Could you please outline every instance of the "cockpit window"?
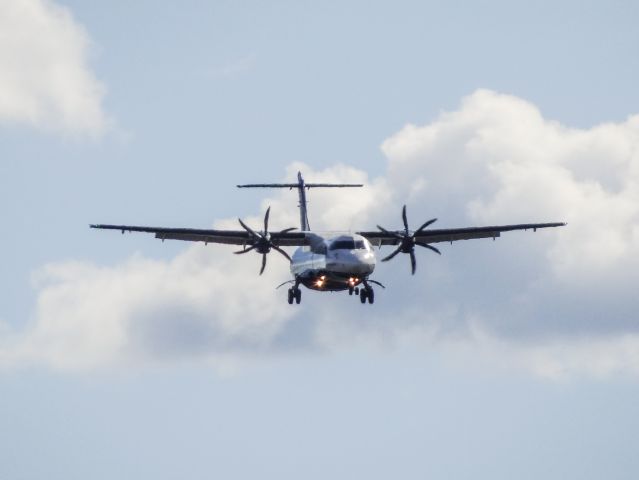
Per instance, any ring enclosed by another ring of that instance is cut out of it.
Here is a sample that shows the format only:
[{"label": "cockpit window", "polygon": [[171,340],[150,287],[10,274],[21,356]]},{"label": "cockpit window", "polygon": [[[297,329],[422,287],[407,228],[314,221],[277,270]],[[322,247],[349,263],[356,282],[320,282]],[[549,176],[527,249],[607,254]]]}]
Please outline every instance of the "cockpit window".
[{"label": "cockpit window", "polygon": [[331,243],[329,250],[347,250],[362,249],[366,249],[366,246],[363,240],[343,239],[345,240],[337,240]]},{"label": "cockpit window", "polygon": [[332,242],[330,246],[330,250],[351,250],[355,248],[355,242],[352,240],[339,240]]}]

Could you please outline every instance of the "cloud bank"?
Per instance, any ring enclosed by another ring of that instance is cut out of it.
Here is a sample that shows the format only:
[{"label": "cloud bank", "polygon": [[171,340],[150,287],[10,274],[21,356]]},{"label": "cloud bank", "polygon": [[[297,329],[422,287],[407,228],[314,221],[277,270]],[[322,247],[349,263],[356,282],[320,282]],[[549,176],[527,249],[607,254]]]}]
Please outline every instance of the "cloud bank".
[{"label": "cloud bank", "polygon": [[0,2],[0,123],[26,125],[67,134],[98,136],[107,129],[108,121],[102,109],[102,101],[105,89],[89,68],[87,59],[90,41],[86,31],[73,18],[69,10],[46,0],[12,0]]},{"label": "cloud bank", "polygon": [[[379,293],[375,306],[362,305],[344,294],[321,294],[305,291],[302,306],[289,307],[285,300],[285,290],[274,291],[272,287],[288,279],[288,265],[277,255],[270,256],[266,274],[258,277],[258,255],[233,256],[229,247],[191,245],[171,261],[150,260],[139,254],[114,267],[66,261],[45,266],[34,276],[39,300],[30,326],[21,332],[5,332],[0,343],[0,366],[39,364],[61,369],[85,369],[185,361],[207,362],[217,365],[256,358],[350,348],[356,345],[378,348],[413,346],[435,349],[467,360],[524,368],[544,376],[639,374],[639,327],[636,290],[639,275],[639,115],[620,123],[599,125],[589,129],[572,129],[544,118],[533,104],[512,96],[481,90],[463,99],[457,110],[444,113],[426,126],[408,125],[381,145],[389,163],[385,175],[376,178],[344,165],[315,171],[304,165],[291,165],[283,180],[291,180],[299,167],[314,181],[360,181],[368,185],[364,190],[312,191],[311,222],[313,229],[371,229],[378,223],[389,228],[399,228],[401,204],[407,203],[410,222],[415,226],[436,215],[437,227],[546,221],[568,221],[569,227],[548,231],[507,233],[496,241],[478,240],[441,246],[442,258],[423,250],[418,253],[418,273],[411,278],[406,257],[378,266],[374,276],[390,287]],[[272,229],[297,225],[294,193],[285,191],[265,199],[260,207],[272,206]],[[259,226],[262,212],[247,220]],[[235,219],[216,224],[236,228]]]}]

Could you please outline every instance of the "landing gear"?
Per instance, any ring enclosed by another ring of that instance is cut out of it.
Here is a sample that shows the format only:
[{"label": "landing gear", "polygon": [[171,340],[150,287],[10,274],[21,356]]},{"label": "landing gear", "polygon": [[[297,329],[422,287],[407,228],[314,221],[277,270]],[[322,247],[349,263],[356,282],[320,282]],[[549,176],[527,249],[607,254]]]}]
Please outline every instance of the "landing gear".
[{"label": "landing gear", "polygon": [[301,303],[302,290],[297,286],[294,287],[290,288],[288,291],[288,295],[287,299],[289,304],[293,304],[293,300],[297,304]]},{"label": "landing gear", "polygon": [[374,303],[375,294],[373,289],[369,286],[365,287],[367,288],[361,288],[360,291],[360,301],[363,305],[367,300],[370,305]]}]

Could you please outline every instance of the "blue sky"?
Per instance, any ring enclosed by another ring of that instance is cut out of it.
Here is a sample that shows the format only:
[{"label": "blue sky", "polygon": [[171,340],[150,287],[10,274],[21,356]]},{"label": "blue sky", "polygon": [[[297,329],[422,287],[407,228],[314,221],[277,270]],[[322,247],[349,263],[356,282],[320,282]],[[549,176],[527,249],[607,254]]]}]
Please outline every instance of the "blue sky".
[{"label": "blue sky", "polygon": [[[0,289],[0,478],[253,478],[333,477],[566,478],[635,478],[637,469],[639,341],[635,287],[639,269],[639,129],[637,80],[638,8],[633,2],[479,2],[455,5],[433,2],[190,2],[184,4],[10,0],[0,4],[0,206],[4,249]],[[290,179],[300,167],[310,181],[364,181],[366,189],[334,195],[311,191],[311,226],[324,229],[398,227],[403,203],[413,226],[438,216],[437,226],[568,220],[564,232],[512,233],[499,239],[444,246],[442,257],[418,251],[418,273],[412,278],[405,257],[377,267],[376,278],[388,285],[371,309],[343,296],[306,293],[301,307],[292,310],[272,287],[287,279],[287,265],[274,256],[260,278],[258,256],[233,256],[225,246],[197,246],[88,230],[89,222],[235,228],[237,215],[257,224],[269,204],[275,229],[295,225],[297,214],[292,192],[238,192],[236,183]]]}]

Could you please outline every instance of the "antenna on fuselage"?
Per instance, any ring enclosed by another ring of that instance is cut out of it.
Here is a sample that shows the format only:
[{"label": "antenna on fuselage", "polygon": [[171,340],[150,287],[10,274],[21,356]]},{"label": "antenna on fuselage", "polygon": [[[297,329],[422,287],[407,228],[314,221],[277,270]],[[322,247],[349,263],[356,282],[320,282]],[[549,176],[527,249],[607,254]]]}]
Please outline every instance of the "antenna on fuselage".
[{"label": "antenna on fuselage", "polygon": [[301,172],[298,172],[298,183],[280,183],[258,184],[251,184],[237,185],[238,188],[287,188],[291,189],[295,188],[298,190],[300,214],[300,227],[301,231],[309,231],[310,227],[308,219],[307,208],[306,189],[315,188],[335,188],[358,187],[363,187],[363,184],[343,184],[321,183],[305,183],[303,178]]}]

